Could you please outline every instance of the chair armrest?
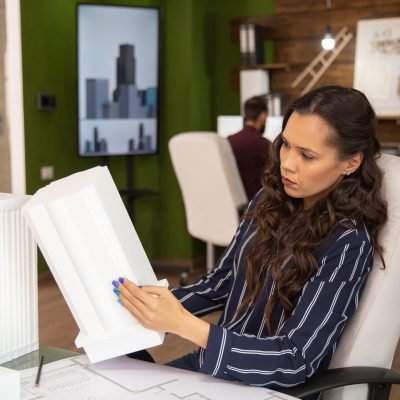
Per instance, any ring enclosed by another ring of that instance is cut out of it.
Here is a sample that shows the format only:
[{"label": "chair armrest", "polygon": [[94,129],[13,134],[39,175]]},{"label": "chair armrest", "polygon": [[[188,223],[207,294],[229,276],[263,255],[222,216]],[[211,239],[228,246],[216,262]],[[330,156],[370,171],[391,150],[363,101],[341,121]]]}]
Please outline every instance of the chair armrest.
[{"label": "chair armrest", "polygon": [[370,393],[371,399],[379,398],[383,399],[387,397],[376,394],[374,398],[372,394],[380,390],[389,393],[392,384],[400,384],[400,374],[389,369],[373,367],[349,367],[345,368],[331,369],[315,375],[304,383],[293,388],[282,391],[287,394],[302,399],[306,397],[326,390],[349,385],[360,384],[368,384]]}]

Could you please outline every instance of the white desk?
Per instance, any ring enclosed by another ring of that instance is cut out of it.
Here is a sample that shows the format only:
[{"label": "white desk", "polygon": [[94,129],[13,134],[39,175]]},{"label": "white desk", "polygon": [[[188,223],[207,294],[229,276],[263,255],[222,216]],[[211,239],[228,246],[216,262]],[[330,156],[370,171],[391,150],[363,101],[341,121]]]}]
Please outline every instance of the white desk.
[{"label": "white desk", "polygon": [[[292,397],[270,390],[222,380],[202,374],[131,359],[127,357],[121,357],[90,365],[86,356],[67,358],[44,365],[39,388],[34,388],[33,384],[36,377],[37,367],[21,371],[21,400],[85,400],[89,399],[102,400],[177,400],[181,399],[190,400],[219,400],[223,399],[236,400],[250,399],[255,400],[296,400]],[[41,349],[42,353],[53,359],[58,356],[63,357],[76,353],[61,351],[54,349]],[[39,354],[33,354],[30,361],[37,364],[39,359]]]},{"label": "white desk", "polygon": [[[235,116],[217,116],[217,132],[221,137],[226,137],[239,131],[243,128],[243,116],[233,115]],[[282,129],[283,116],[268,116],[266,122],[265,130],[263,136],[272,142],[281,131]]]}]

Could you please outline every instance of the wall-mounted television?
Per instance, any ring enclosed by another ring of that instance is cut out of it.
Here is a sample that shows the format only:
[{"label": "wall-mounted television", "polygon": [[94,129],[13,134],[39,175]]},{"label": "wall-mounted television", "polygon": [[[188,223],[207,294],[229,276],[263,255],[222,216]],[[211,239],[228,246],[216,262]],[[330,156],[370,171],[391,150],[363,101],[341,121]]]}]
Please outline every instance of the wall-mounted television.
[{"label": "wall-mounted television", "polygon": [[159,9],[150,7],[119,6],[90,4],[77,4],[77,15],[78,121],[78,152],[80,156],[99,156],[155,154],[158,149],[159,73]]}]

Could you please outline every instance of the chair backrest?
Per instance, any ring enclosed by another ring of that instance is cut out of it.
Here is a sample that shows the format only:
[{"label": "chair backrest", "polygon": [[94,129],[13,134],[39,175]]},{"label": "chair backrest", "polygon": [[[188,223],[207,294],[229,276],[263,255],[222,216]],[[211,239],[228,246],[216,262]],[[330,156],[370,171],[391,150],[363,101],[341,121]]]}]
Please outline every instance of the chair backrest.
[{"label": "chair backrest", "polygon": [[[400,334],[400,186],[399,182],[400,172],[400,157],[383,154],[377,162],[384,173],[383,194],[388,203],[388,219],[381,233],[379,239],[384,248],[385,270],[379,257],[375,256],[374,265],[361,297],[358,310],[346,327],[341,338],[336,352],[330,364],[330,368],[335,368],[353,366],[370,366],[390,368]],[[358,385],[334,390],[326,393],[323,398],[331,400],[362,400],[367,399],[366,390],[366,385]]]},{"label": "chair backrest", "polygon": [[227,139],[223,138],[212,132],[191,132],[176,135],[169,142],[169,149],[173,165],[182,193],[186,215],[188,231],[192,236],[207,242],[222,246],[228,245],[234,234],[239,222],[238,208],[248,202],[231,147]]}]

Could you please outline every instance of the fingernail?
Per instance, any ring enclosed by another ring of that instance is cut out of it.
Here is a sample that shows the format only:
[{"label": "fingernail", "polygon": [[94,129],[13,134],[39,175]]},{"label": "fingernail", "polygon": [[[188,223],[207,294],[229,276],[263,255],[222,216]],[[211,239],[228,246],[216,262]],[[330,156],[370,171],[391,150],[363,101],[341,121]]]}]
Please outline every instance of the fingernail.
[{"label": "fingernail", "polygon": [[124,278],[120,277],[119,278],[119,282],[123,284],[124,284]]},{"label": "fingernail", "polygon": [[113,280],[112,283],[115,288],[118,288],[119,284],[119,282]]},{"label": "fingernail", "polygon": [[121,305],[123,305],[122,301],[118,298],[117,302]]},{"label": "fingernail", "polygon": [[113,291],[118,297],[120,295],[120,291],[119,291],[115,288],[114,287]]}]

